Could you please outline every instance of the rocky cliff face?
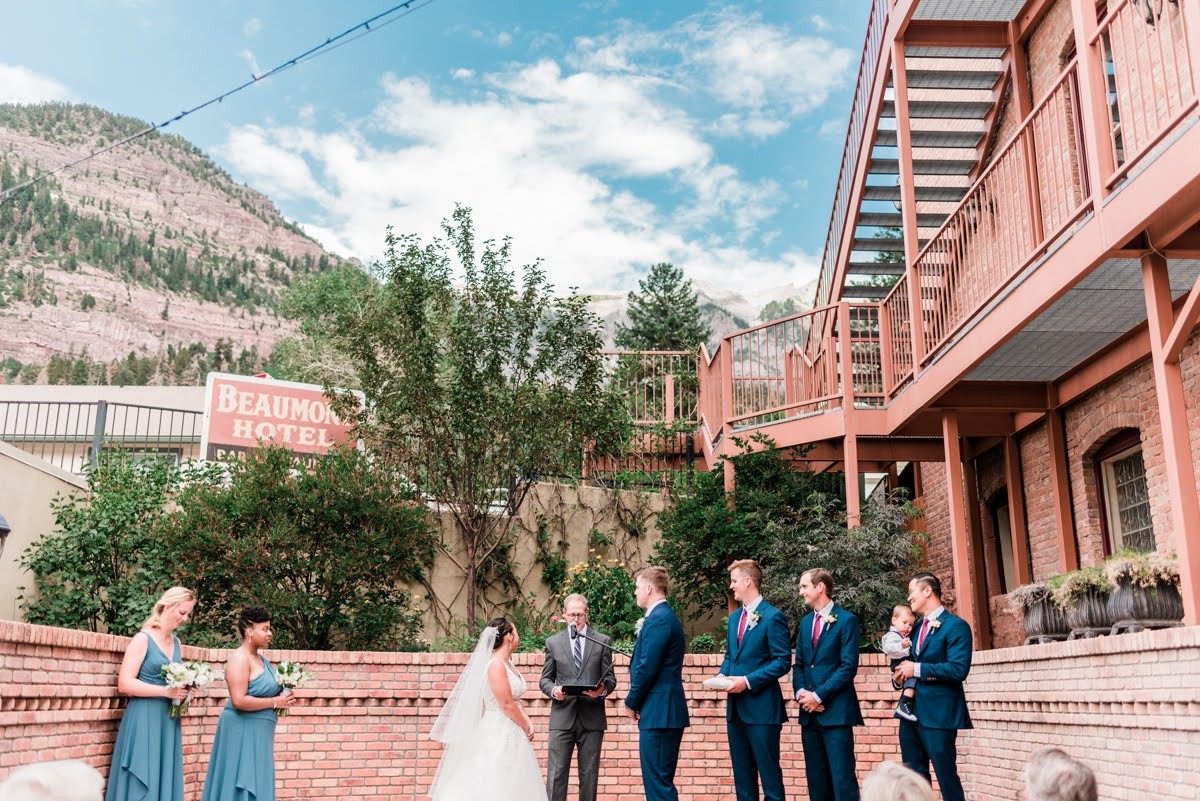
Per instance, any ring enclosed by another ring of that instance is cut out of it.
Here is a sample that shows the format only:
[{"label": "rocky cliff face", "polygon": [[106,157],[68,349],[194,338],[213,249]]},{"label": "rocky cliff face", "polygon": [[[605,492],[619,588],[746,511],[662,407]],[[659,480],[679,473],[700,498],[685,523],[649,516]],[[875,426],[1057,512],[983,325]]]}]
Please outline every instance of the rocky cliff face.
[{"label": "rocky cliff face", "polygon": [[[179,137],[153,133],[20,192],[0,206],[0,358],[42,365],[55,355],[85,353],[98,363],[127,357],[130,352],[146,357],[196,343],[212,347],[218,340],[265,355],[292,327],[277,315],[279,295],[295,277],[331,267],[339,261],[282,217],[266,197],[234,182],[204,154]],[[144,123],[85,106],[50,104],[34,106],[0,105],[0,181],[7,188],[45,168],[65,164],[146,127]]]}]

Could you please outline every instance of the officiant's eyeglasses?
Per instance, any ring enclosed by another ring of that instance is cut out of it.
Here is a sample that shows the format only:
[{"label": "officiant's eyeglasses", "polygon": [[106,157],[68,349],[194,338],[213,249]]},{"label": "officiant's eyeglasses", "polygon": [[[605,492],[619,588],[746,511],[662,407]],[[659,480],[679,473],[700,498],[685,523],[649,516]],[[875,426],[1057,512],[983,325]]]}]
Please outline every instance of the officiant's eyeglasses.
[{"label": "officiant's eyeglasses", "polygon": [[581,618],[586,617],[586,612],[576,612],[574,613],[565,613],[563,617],[570,618]]}]

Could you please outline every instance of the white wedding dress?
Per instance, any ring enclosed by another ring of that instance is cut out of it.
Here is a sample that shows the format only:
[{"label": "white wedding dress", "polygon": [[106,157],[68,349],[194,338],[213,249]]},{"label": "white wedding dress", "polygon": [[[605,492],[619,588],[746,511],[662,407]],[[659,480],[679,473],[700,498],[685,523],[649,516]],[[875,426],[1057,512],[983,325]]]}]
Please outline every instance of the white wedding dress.
[{"label": "white wedding dress", "polygon": [[[531,744],[524,731],[501,710],[489,684],[485,683],[482,689],[482,716],[472,736],[448,742],[430,792],[433,801],[547,801],[544,780]],[[505,661],[505,666],[513,696],[519,700],[528,687],[524,678]]]}]

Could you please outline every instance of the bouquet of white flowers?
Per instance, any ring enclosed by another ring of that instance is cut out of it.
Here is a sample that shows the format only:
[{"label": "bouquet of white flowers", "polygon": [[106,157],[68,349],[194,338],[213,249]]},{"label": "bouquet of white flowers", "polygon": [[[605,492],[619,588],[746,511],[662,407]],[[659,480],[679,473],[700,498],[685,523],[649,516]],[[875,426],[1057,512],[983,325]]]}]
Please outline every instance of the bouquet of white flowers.
[{"label": "bouquet of white flowers", "polygon": [[190,701],[194,690],[205,687],[214,680],[214,674],[210,666],[205,663],[197,661],[189,662],[170,662],[162,667],[161,674],[169,689],[184,688],[189,690],[183,700],[173,700],[169,713],[170,717],[178,717],[187,713]]},{"label": "bouquet of white flowers", "polygon": [[[282,661],[275,669],[277,682],[284,688],[284,696],[289,695],[292,689],[302,686],[314,678],[315,674],[310,671],[298,662]],[[289,710],[285,707],[275,709],[277,715],[289,715]]]}]

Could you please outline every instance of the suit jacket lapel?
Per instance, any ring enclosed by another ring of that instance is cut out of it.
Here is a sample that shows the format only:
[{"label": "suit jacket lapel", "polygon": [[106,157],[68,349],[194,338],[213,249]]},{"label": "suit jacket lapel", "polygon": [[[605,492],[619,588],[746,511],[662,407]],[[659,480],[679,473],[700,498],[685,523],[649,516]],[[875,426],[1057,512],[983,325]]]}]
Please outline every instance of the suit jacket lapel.
[{"label": "suit jacket lapel", "polygon": [[605,647],[591,640],[586,640],[584,646],[584,652],[579,675],[581,677],[587,674],[587,670],[592,660],[598,656],[598,649]]}]

